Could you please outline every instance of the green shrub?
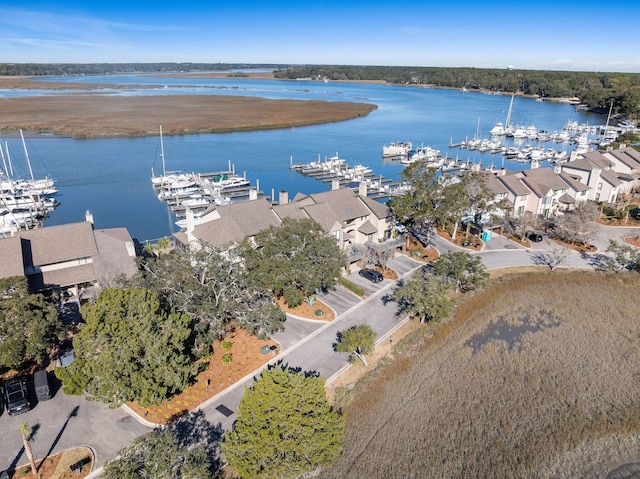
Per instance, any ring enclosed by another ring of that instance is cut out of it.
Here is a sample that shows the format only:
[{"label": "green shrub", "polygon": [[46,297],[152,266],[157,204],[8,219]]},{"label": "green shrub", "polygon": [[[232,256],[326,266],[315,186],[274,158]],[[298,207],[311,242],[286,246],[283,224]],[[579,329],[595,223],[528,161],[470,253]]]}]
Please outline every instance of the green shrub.
[{"label": "green shrub", "polygon": [[221,359],[223,365],[227,365],[231,363],[232,359],[232,355],[231,353],[227,353],[223,355]]},{"label": "green shrub", "polygon": [[363,288],[355,284],[349,280],[343,277],[340,277],[339,282],[339,284],[346,288],[354,293],[359,296],[364,296],[364,292],[365,293]]},{"label": "green shrub", "polygon": [[223,349],[227,350],[231,348],[232,344],[232,342],[230,341],[223,341],[221,345]]}]

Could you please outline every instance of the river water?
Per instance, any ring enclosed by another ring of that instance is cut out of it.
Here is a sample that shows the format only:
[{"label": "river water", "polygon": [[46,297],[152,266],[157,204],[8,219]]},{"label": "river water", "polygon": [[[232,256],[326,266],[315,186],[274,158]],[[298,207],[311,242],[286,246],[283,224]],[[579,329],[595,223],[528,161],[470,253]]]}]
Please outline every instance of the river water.
[{"label": "river water", "polygon": [[[363,164],[373,169],[374,174],[396,180],[403,167],[400,162],[381,158],[382,146],[393,141],[411,141],[416,147],[423,143],[450,156],[516,170],[528,166],[502,160],[501,156],[449,147],[451,140],[455,143],[476,136],[486,138],[497,121],[505,122],[511,97],[433,88],[333,82],[252,80],[248,79],[165,78],[148,75],[116,75],[103,77],[50,78],[55,81],[109,83],[104,93],[127,95],[202,94],[245,95],[279,99],[313,99],[375,103],[379,108],[365,117],[337,123],[280,130],[173,136],[164,135],[166,169],[199,172],[226,170],[231,162],[237,174],[244,174],[268,196],[285,189],[291,199],[298,193],[312,193],[329,190],[330,184],[314,180],[289,169],[290,161],[304,163],[337,154],[351,165]],[[159,137],[98,139],[76,139],[45,136],[27,139],[27,148],[35,176],[50,176],[56,179],[61,204],[46,221],[46,225],[83,221],[87,209],[93,213],[96,228],[126,227],[132,236],[141,241],[157,239],[176,231],[175,220],[164,203],[158,200],[150,182],[152,167],[158,173],[162,170]],[[535,101],[531,99],[514,98],[511,120],[515,124],[534,124],[539,130],[560,131],[568,120],[595,125],[606,123],[606,118],[578,111],[571,105]],[[15,169],[25,171],[24,153],[20,140],[8,139],[7,143]],[[34,95],[29,91],[0,91],[0,97]],[[37,94],[52,95],[61,93],[47,88],[45,81]],[[125,85],[153,85],[158,88],[119,89]],[[561,149],[559,144],[546,145]]]}]

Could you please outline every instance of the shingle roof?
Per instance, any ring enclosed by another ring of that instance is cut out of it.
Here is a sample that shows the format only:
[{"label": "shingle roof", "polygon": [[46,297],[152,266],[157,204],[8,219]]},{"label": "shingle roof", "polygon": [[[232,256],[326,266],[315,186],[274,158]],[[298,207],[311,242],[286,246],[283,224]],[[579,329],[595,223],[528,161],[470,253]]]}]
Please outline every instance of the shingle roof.
[{"label": "shingle roof", "polygon": [[98,281],[104,286],[109,285],[118,277],[122,275],[129,278],[137,272],[137,268],[133,257],[129,256],[126,243],[132,240],[126,228],[112,228],[110,229],[102,229],[94,231],[95,239],[98,247],[99,253],[94,259],[94,265]]},{"label": "shingle roof", "polygon": [[95,256],[98,252],[91,222],[80,222],[34,229],[19,232],[19,236],[23,239],[23,245],[24,261],[26,266],[35,265],[35,266],[53,264],[83,258]]},{"label": "shingle roof", "polygon": [[612,161],[607,158],[599,151],[591,151],[583,154],[583,156],[594,163],[599,167],[604,169],[607,168],[612,168],[614,165]]},{"label": "shingle roof", "polygon": [[619,186],[623,183],[618,179],[618,173],[612,170],[603,170],[600,175],[600,178],[604,179],[606,181],[610,184],[615,187]]},{"label": "shingle roof", "polygon": [[90,283],[96,280],[97,277],[94,264],[90,263],[51,271],[44,272],[28,276],[29,286],[32,291],[40,291],[46,289],[51,289],[59,287],[65,287],[85,283]]},{"label": "shingle roof", "polygon": [[369,215],[371,211],[360,201],[359,201],[355,192],[348,188],[339,189],[310,195],[316,204],[326,204],[334,211],[340,221],[346,221]]},{"label": "shingle roof", "polygon": [[625,165],[631,169],[636,169],[640,168],[640,154],[638,154],[639,158],[637,159],[633,156],[636,151],[632,148],[628,148],[621,150],[613,150],[606,152],[617,159]]},{"label": "shingle roof", "polygon": [[567,173],[562,172],[558,174],[562,180],[572,189],[577,192],[587,191],[592,188],[586,185],[573,177]]},{"label": "shingle roof", "polygon": [[377,232],[377,228],[368,220],[361,225],[358,229],[359,232],[365,235],[373,234]]},{"label": "shingle roof", "polygon": [[0,260],[1,264],[0,273],[0,278],[4,278],[24,275],[24,269],[22,252],[21,239],[17,236],[0,239]]},{"label": "shingle roof", "polygon": [[358,195],[358,198],[365,203],[368,208],[377,218],[382,219],[386,219],[390,214],[390,209],[388,206],[368,197]]},{"label": "shingle roof", "polygon": [[514,195],[517,196],[526,196],[532,193],[527,186],[522,183],[515,173],[510,173],[496,178]]},{"label": "shingle roof", "polygon": [[538,168],[536,169],[524,170],[520,172],[516,173],[516,175],[537,197],[542,198],[546,196],[550,193],[554,193],[558,191],[570,189],[569,187],[554,171],[549,168]]}]

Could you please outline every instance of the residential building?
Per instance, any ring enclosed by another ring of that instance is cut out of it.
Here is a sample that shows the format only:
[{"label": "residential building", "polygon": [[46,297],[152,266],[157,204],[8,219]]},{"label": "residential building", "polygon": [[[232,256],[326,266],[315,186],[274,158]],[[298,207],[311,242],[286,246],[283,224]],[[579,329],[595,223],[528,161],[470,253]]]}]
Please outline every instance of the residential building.
[{"label": "residential building", "polygon": [[83,290],[112,285],[120,276],[131,277],[136,271],[134,243],[125,227],[95,230],[93,226],[93,219],[88,212],[87,221],[61,225],[44,227],[16,232],[14,236],[0,239],[0,277],[26,276],[31,292],[55,292],[70,296],[79,296]]},{"label": "residential building", "polygon": [[587,198],[596,201],[602,201],[614,203],[617,199],[622,183],[614,169],[615,163],[606,157],[599,151],[593,151],[584,154],[569,162],[562,164],[561,168],[561,172],[582,183],[590,187]]},{"label": "residential building", "polygon": [[347,188],[337,188],[329,191],[310,195],[299,194],[289,203],[287,192],[281,192],[279,203],[273,205],[263,198],[233,203],[229,205],[217,205],[210,208],[202,215],[202,223],[195,225],[189,222],[186,230],[174,234],[176,246],[186,250],[195,242],[201,241],[217,248],[224,249],[271,226],[278,226],[284,218],[300,219],[307,218],[316,221],[326,233],[335,238],[340,248],[346,251],[350,262],[355,262],[364,256],[362,247],[368,243],[379,245],[389,238],[391,231],[390,212],[387,206]]}]

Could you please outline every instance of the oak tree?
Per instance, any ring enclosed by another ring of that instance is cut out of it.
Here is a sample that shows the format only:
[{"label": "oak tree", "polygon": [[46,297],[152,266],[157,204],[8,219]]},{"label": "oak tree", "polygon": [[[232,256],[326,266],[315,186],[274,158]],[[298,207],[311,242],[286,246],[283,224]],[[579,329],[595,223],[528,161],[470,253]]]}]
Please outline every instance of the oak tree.
[{"label": "oak tree", "polygon": [[345,352],[350,354],[350,361],[353,362],[357,359],[361,360],[368,368],[368,366],[365,356],[373,351],[376,337],[376,333],[371,326],[364,324],[360,324],[338,333],[338,340],[334,347],[337,352]]},{"label": "oak tree", "polygon": [[68,367],[55,369],[56,376],[61,380],[64,392],[68,394],[83,394],[88,398],[105,402],[111,407],[117,407],[127,401],[138,401],[142,404],[160,404],[162,400],[180,392],[186,387],[198,371],[188,345],[191,337],[190,319],[186,314],[170,311],[161,304],[155,292],[148,290],[130,288],[125,290],[119,289],[104,289],[99,293],[95,305],[87,304],[81,309],[84,323],[80,325],[80,332],[74,336],[75,359]]},{"label": "oak tree", "polygon": [[246,270],[258,288],[271,290],[276,296],[282,296],[288,305],[294,307],[302,303],[306,297],[321,289],[331,288],[336,284],[346,260],[345,253],[341,251],[334,238],[325,233],[317,222],[310,219],[297,219],[285,218],[281,225],[263,230],[253,237],[244,240],[239,247],[240,256],[244,259]]},{"label": "oak tree", "polygon": [[41,294],[29,294],[28,285],[25,277],[0,278],[0,368],[18,368],[24,361],[39,360],[49,347],[54,347],[64,330],[64,326],[54,305],[48,303]]}]

